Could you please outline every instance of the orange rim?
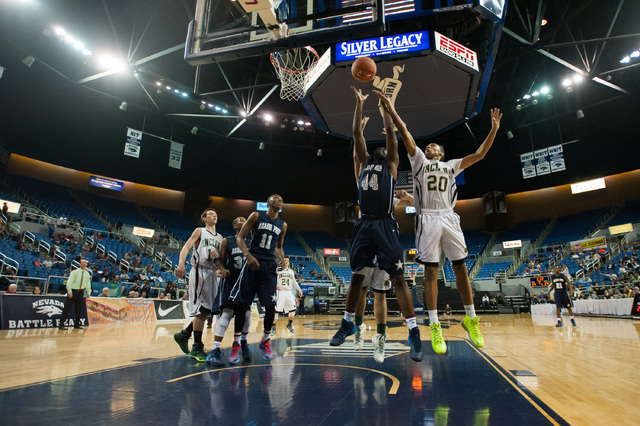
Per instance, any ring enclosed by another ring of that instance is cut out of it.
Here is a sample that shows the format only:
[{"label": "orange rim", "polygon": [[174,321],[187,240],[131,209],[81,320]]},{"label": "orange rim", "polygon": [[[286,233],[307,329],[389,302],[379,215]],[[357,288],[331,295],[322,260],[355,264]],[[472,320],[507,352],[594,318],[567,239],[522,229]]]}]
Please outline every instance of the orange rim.
[{"label": "orange rim", "polygon": [[305,70],[292,70],[285,68],[281,67],[274,59],[274,53],[270,53],[270,60],[273,65],[279,69],[285,72],[293,74],[299,74],[308,72],[316,66],[319,60],[319,56],[313,47],[309,46],[304,46],[300,47],[307,50],[317,57],[315,63],[309,68]]}]

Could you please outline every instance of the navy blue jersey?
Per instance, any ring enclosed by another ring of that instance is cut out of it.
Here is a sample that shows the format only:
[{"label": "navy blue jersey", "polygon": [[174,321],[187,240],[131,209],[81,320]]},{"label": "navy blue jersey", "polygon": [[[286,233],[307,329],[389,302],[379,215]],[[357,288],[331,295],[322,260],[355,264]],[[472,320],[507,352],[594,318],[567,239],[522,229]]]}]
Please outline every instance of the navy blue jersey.
[{"label": "navy blue jersey", "polygon": [[554,273],[551,277],[551,281],[554,288],[556,292],[556,296],[559,292],[563,292],[566,293],[568,290],[568,284],[566,279],[564,275],[562,274],[558,275],[557,277]]},{"label": "navy blue jersey", "polygon": [[254,227],[253,230],[252,240],[249,247],[249,252],[257,259],[275,261],[275,249],[284,224],[284,222],[279,216],[275,219],[271,219],[266,212],[258,212],[259,216],[258,221]]},{"label": "navy blue jersey", "polygon": [[392,216],[394,206],[393,202],[396,180],[392,177],[388,166],[386,162],[375,162],[371,157],[364,166],[358,180],[358,197],[361,213],[364,216],[375,218],[380,218]]},{"label": "navy blue jersey", "polygon": [[237,277],[242,269],[243,264],[245,260],[245,257],[240,248],[238,247],[236,237],[232,236],[226,238],[227,242],[226,263],[225,267],[229,270],[232,276]]}]

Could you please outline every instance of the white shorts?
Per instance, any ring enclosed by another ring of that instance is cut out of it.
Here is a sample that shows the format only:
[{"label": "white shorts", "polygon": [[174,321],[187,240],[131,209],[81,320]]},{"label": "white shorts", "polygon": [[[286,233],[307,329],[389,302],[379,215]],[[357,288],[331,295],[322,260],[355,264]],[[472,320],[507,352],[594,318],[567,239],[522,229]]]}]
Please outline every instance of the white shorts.
[{"label": "white shorts", "polygon": [[466,258],[468,253],[463,233],[460,226],[460,220],[458,214],[453,212],[441,214],[421,214],[416,217],[416,239],[417,253],[414,260],[424,263],[439,263],[441,252],[444,251],[445,255],[451,262],[461,260]]},{"label": "white shorts", "polygon": [[391,290],[391,283],[389,278],[389,274],[385,271],[380,269],[376,266],[377,267],[367,267],[353,273],[359,275],[363,275],[365,276],[363,284],[363,287],[369,287],[376,291],[385,292]]},{"label": "white shorts", "polygon": [[296,311],[296,302],[295,298],[290,290],[278,290],[277,293],[276,312],[286,314],[292,311]]},{"label": "white shorts", "polygon": [[192,267],[189,276],[189,296],[190,316],[194,316],[205,313],[210,310],[213,313],[219,313],[219,307],[214,306],[218,290],[218,282],[216,274],[216,270],[212,269],[200,268]]}]

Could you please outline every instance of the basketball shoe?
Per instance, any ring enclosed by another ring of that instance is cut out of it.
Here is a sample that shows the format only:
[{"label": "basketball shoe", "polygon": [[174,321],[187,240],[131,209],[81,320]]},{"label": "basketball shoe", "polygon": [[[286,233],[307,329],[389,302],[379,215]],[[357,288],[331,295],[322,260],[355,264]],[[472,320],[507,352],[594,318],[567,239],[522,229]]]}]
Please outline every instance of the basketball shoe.
[{"label": "basketball shoe", "polygon": [[270,361],[273,359],[273,355],[271,350],[270,339],[265,340],[267,341],[261,341],[258,347],[262,350],[264,359]]},{"label": "basketball shoe", "polygon": [[[225,364],[224,360],[222,358],[222,353],[220,348],[213,348],[209,354],[206,359],[206,362],[211,365],[218,366],[224,366]],[[231,363],[231,359],[230,357],[230,361]]]},{"label": "basketball shoe", "polygon": [[466,315],[461,323],[462,327],[466,330],[471,340],[475,346],[480,347],[484,347],[484,342],[483,337],[479,329],[479,317],[470,318]]},{"label": "basketball shoe", "polygon": [[235,341],[234,342],[232,348],[231,353],[228,359],[229,363],[232,364],[237,364],[239,361],[240,357],[242,353],[242,349],[239,343]]},{"label": "basketball shoe", "polygon": [[373,355],[375,362],[382,363],[384,360],[385,354],[385,350],[386,334],[377,334],[371,339],[374,347]]},{"label": "basketball shoe", "polygon": [[180,332],[174,334],[174,339],[175,341],[183,352],[188,355],[190,354],[189,345],[188,347],[189,336],[185,335],[181,330]]},{"label": "basketball shoe", "polygon": [[286,326],[287,330],[291,333],[293,334],[294,332],[294,330],[291,323],[288,323]]},{"label": "basketball shoe", "polygon": [[354,342],[353,344],[354,350],[358,351],[362,349],[363,347],[363,334],[366,330],[366,325],[364,324],[360,324],[362,325],[356,326],[356,331],[354,337]]},{"label": "basketball shoe", "polygon": [[436,322],[430,324],[432,346],[433,350],[438,354],[442,354],[446,353],[447,347],[442,334],[441,324]]},{"label": "basketball shoe", "polygon": [[339,346],[344,343],[346,337],[350,336],[356,333],[357,329],[354,323],[350,321],[348,321],[343,318],[342,320],[340,329],[338,330],[330,341],[330,346]]},{"label": "basketball shoe", "polygon": [[571,322],[573,326],[577,326],[576,321],[575,323],[575,319],[571,319]]},{"label": "basketball shoe", "polygon": [[199,362],[205,362],[207,358],[207,356],[205,352],[204,351],[204,344],[202,343],[194,343],[190,352],[189,351],[189,356]]},{"label": "basketball shoe", "polygon": [[563,325],[561,321],[558,321],[556,325],[556,327],[562,327]]},{"label": "basketball shoe", "polygon": [[246,340],[241,340],[241,350],[242,356],[244,361],[251,361],[252,359],[252,355],[248,344]]},{"label": "basketball shoe", "polygon": [[270,336],[276,336],[276,327],[275,323],[272,327],[270,334]]},{"label": "basketball shoe", "polygon": [[420,332],[418,327],[415,327],[409,331],[408,342],[410,346],[410,358],[417,362],[421,362],[423,358],[422,346],[420,336]]}]

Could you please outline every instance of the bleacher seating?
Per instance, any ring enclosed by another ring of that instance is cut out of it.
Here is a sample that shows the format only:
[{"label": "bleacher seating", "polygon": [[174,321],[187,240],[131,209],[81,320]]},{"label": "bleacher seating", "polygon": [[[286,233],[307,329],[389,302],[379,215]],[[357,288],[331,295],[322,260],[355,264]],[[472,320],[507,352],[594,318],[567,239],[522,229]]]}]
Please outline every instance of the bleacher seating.
[{"label": "bleacher seating", "polygon": [[596,224],[609,210],[607,207],[602,209],[596,209],[569,216],[559,217],[555,225],[544,240],[542,246],[558,244],[565,244],[571,241],[579,240],[585,237],[591,228],[593,228]]},{"label": "bleacher seating", "polygon": [[496,238],[496,243],[501,243],[505,241],[521,240],[526,241],[535,241],[545,228],[549,221],[547,220],[537,220],[535,221],[528,221],[517,224],[510,228],[498,234]]},{"label": "bleacher seating", "polygon": [[626,202],[623,208],[619,211],[616,214],[608,224],[608,226],[622,225],[628,223],[636,223],[640,222],[640,199],[634,199]]},{"label": "bleacher seating", "polygon": [[159,225],[165,229],[180,241],[184,242],[189,238],[196,227],[201,226],[201,221],[200,223],[194,220],[187,218],[176,211],[166,210],[163,209],[146,207],[147,214],[153,218]]},{"label": "bleacher seating", "polygon": [[290,256],[308,256],[308,255],[304,248],[299,241],[297,237],[294,233],[287,232],[284,239],[283,250],[284,248],[285,255]]},{"label": "bleacher seating", "polygon": [[126,201],[113,198],[102,197],[94,194],[87,193],[83,193],[82,197],[99,211],[114,225],[121,223],[125,225],[155,229],[154,225],[145,218],[137,209],[133,203]]},{"label": "bleacher seating", "polygon": [[482,267],[476,276],[476,280],[490,279],[494,277],[500,273],[504,273],[508,267],[512,264],[512,261],[500,261],[498,262],[490,262],[484,263]]},{"label": "bleacher seating", "polygon": [[[451,282],[455,281],[455,274],[452,265],[449,260],[450,259],[445,259],[444,268],[445,276],[445,280],[449,282]],[[467,267],[467,271],[470,271],[476,261],[476,259],[472,259],[466,258],[465,263]]]}]

